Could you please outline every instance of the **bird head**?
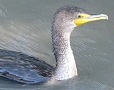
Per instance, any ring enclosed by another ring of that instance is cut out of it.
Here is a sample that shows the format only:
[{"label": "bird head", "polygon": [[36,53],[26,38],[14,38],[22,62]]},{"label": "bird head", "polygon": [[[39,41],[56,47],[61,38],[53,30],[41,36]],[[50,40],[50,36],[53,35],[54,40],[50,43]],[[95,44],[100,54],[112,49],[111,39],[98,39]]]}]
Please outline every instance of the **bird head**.
[{"label": "bird head", "polygon": [[66,5],[68,6],[63,7],[59,9],[58,10],[55,15],[55,18],[57,22],[60,22],[56,24],[58,24],[62,26],[69,27],[74,27],[79,26],[88,22],[90,22],[100,20],[106,20],[104,19],[108,20],[108,16],[104,14],[98,14],[100,15],[94,14],[88,14],[84,9],[74,6]]}]

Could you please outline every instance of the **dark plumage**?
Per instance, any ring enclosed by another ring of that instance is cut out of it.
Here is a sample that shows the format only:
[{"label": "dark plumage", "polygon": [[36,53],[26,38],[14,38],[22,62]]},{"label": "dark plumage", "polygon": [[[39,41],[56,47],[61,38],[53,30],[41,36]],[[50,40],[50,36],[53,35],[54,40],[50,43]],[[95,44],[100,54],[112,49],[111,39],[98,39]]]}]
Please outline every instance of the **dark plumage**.
[{"label": "dark plumage", "polygon": [[11,79],[12,80],[17,81],[22,83],[31,84],[35,83],[44,82],[50,79],[51,76],[53,71],[54,71],[54,68],[42,60],[39,59],[31,56],[26,55],[20,52],[11,51],[7,50],[4,50],[0,49],[0,76]]}]

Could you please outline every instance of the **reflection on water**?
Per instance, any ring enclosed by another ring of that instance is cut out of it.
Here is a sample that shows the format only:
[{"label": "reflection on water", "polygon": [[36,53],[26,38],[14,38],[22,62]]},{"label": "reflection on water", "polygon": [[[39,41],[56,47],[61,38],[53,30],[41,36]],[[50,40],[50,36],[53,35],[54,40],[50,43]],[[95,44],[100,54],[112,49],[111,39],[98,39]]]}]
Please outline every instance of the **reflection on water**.
[{"label": "reflection on water", "polygon": [[52,89],[59,90],[113,90],[114,86],[114,32],[114,26],[112,25],[114,22],[114,12],[112,12],[114,7],[113,3],[113,0],[108,1],[106,0],[95,1],[85,0],[62,0],[64,1],[58,0],[59,1],[51,0],[46,0],[48,1],[43,0],[37,1],[39,0],[25,0],[21,1],[17,0],[0,0],[0,48],[5,49],[16,51],[19,51],[33,56],[38,57],[44,60],[50,64],[54,66],[55,65],[55,61],[53,55],[51,47],[51,35],[50,33],[51,29],[51,25],[52,19],[56,9],[62,6],[70,4],[71,5],[79,6],[89,11],[87,12],[96,13],[104,13],[108,15],[110,20],[106,21],[101,21],[97,22],[89,23],[77,28],[73,33],[71,38],[71,42],[72,48],[73,49],[77,64],[78,68],[79,77],[74,78],[70,80],[59,82],[55,82],[55,84],[47,85],[48,84],[38,85],[25,85],[14,82],[0,77],[0,89],[9,90],[41,90],[39,89],[48,90],[54,90]]}]

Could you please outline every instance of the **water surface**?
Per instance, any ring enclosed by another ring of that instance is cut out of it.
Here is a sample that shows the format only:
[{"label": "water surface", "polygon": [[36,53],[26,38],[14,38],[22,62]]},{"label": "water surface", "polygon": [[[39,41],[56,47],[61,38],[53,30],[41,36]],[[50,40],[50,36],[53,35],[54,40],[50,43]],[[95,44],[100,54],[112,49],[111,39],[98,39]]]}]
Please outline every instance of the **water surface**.
[{"label": "water surface", "polygon": [[42,59],[48,63],[54,66],[55,66],[55,60],[52,52],[51,43],[51,24],[53,16],[56,10],[62,6],[67,5],[73,5],[78,6],[84,8],[89,12],[93,14],[99,14],[104,13],[108,15],[110,20],[106,21],[102,21],[89,23],[75,29],[72,34],[71,39],[71,43],[75,58],[77,63],[78,69],[79,77],[75,78],[65,81],[59,82],[55,82],[54,84],[46,85],[47,84],[39,85],[38,84],[32,85],[25,85],[14,82],[0,77],[0,89],[7,90],[61,90],[113,90],[114,88],[114,27],[113,22],[114,24],[114,19],[113,15],[114,15],[113,9],[114,7],[113,0],[94,0],[96,1],[88,0],[0,0],[0,48],[10,50],[22,52],[32,56],[38,57]]}]

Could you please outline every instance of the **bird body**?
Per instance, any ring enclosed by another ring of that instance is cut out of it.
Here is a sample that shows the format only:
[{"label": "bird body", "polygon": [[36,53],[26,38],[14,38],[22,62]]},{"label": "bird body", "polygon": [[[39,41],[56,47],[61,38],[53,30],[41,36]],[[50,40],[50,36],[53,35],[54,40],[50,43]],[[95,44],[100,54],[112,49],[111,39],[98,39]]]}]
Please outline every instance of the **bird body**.
[{"label": "bird body", "polygon": [[52,24],[52,28],[51,32],[52,36],[52,41],[53,51],[56,61],[56,67],[54,68],[48,64],[43,61],[42,61],[37,58],[29,56],[19,52],[17,52],[5,50],[0,49],[0,76],[16,81],[23,83],[30,84],[36,83],[45,82],[53,78],[56,80],[65,80],[73,77],[78,75],[77,70],[76,63],[74,57],[73,52],[70,45],[70,36],[75,27],[79,26],[85,23],[93,21],[100,20],[108,19],[108,16],[104,14],[96,15],[91,15],[85,12],[85,10],[81,8],[74,6],[73,6],[68,5],[59,9],[58,9],[54,16]]}]

